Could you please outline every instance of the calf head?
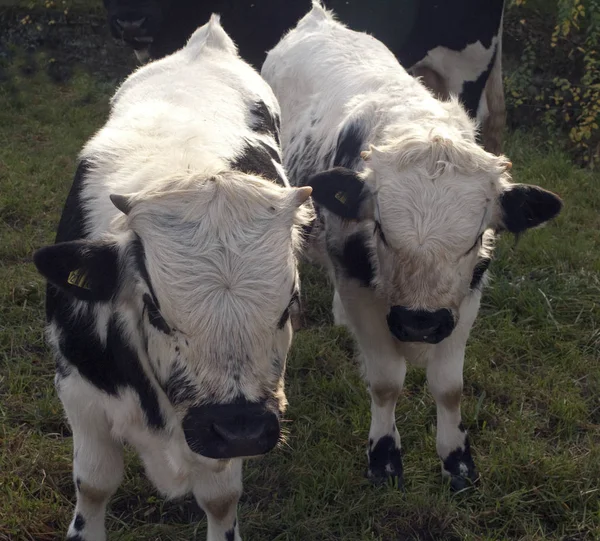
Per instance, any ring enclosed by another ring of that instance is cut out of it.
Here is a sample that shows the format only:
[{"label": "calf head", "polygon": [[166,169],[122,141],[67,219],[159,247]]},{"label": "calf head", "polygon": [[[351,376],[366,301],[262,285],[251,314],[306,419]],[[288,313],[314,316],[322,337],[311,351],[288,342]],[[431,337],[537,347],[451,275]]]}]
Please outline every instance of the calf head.
[{"label": "calf head", "polygon": [[334,261],[337,273],[360,280],[363,286],[373,287],[388,306],[387,320],[391,333],[400,341],[437,343],[450,335],[458,322],[459,307],[465,298],[480,282],[490,261],[494,233],[505,230],[518,234],[544,223],[559,214],[562,202],[556,195],[536,186],[510,183],[510,162],[504,157],[494,156],[459,134],[442,134],[418,128],[409,128],[387,145],[361,153],[367,167],[361,173],[337,167],[313,176],[308,183],[313,189],[313,201],[326,209],[325,224],[328,250]]},{"label": "calf head", "polygon": [[143,193],[110,196],[121,213],[112,221],[111,234],[101,239],[65,242],[40,249],[33,258],[38,269],[48,280],[78,303],[91,303],[116,318],[126,340],[132,345],[160,394],[163,406],[171,413],[164,416],[182,428],[189,447],[204,458],[221,459],[262,454],[274,447],[280,438],[279,418],[286,405],[283,383],[286,358],[292,336],[289,309],[298,299],[297,251],[301,240],[301,228],[310,218],[301,204],[310,196],[310,188],[282,188],[257,177],[226,172],[208,180],[175,181],[168,186],[150,187]]}]

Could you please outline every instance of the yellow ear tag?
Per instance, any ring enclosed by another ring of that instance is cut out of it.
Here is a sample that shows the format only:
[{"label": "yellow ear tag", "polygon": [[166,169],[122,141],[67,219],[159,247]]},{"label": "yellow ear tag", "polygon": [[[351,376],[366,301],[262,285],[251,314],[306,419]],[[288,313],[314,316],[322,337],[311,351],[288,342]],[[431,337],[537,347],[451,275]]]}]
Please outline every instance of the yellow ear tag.
[{"label": "yellow ear tag", "polygon": [[67,281],[68,283],[77,287],[89,290],[88,279],[87,274],[81,269],[75,269],[69,273]]},{"label": "yellow ear tag", "polygon": [[347,196],[344,192],[340,191],[336,193],[334,197],[343,204],[345,205],[347,200]]}]

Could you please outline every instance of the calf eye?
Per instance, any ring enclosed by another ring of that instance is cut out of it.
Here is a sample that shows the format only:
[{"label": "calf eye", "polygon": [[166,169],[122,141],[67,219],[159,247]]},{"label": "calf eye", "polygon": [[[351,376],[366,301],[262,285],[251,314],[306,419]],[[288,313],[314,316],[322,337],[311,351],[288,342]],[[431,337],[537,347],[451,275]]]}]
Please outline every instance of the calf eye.
[{"label": "calf eye", "polygon": [[169,335],[171,334],[171,329],[162,316],[159,311],[156,305],[152,299],[149,294],[145,293],[143,296],[144,305],[148,312],[149,323],[162,332]]}]

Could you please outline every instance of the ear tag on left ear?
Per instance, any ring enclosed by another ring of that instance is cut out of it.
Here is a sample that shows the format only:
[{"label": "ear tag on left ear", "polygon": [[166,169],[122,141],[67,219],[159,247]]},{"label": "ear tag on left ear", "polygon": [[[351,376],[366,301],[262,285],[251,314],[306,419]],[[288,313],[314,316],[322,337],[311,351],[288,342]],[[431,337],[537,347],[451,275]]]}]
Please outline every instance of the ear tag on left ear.
[{"label": "ear tag on left ear", "polygon": [[81,269],[75,269],[69,273],[67,281],[70,284],[80,288],[89,290],[88,277],[86,273]]},{"label": "ear tag on left ear", "polygon": [[337,200],[344,205],[346,204],[347,198],[347,194],[342,191],[340,191],[336,193],[334,197]]}]

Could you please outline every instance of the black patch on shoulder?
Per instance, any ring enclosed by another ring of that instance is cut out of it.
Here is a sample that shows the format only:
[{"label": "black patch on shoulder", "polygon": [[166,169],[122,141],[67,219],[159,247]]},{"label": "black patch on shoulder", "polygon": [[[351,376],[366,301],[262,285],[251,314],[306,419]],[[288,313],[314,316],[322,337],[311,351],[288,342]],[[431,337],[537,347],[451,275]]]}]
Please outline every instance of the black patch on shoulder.
[{"label": "black patch on shoulder", "polygon": [[[72,185],[64,205],[57,231],[55,243],[77,240],[86,238],[87,234],[85,230],[85,214],[83,204],[81,198],[86,173],[89,169],[89,165],[86,160],[82,160],[78,165],[74,177]],[[49,322],[56,307],[57,303],[62,302],[62,298],[67,296],[52,284],[48,283],[46,289],[46,317]]]},{"label": "black patch on shoulder", "polygon": [[74,528],[78,531],[80,531],[84,529],[86,521],[81,513],[77,513],[74,523]]},{"label": "black patch on shoulder", "polygon": [[145,307],[148,312],[148,316],[150,324],[160,331],[168,335],[172,333],[171,329],[162,316],[156,305],[150,295],[144,292],[143,300]]},{"label": "black patch on shoulder", "polygon": [[97,334],[93,305],[82,307],[75,319],[72,310],[72,303],[65,299],[54,312],[53,319],[61,330],[59,345],[60,352],[69,363],[77,368],[80,374],[93,385],[102,391],[116,396],[122,388],[131,388],[138,394],[141,406],[150,427],[157,429],[164,427],[164,422],[160,409],[156,392],[141,365],[138,357],[131,345],[127,343],[114,315],[109,321],[107,330],[106,347],[101,343]]},{"label": "black patch on shoulder", "polygon": [[479,260],[473,270],[472,279],[470,283],[470,289],[473,290],[479,286],[482,280],[484,275],[488,268],[491,262],[491,258],[484,258]]},{"label": "black patch on shoulder", "polygon": [[171,404],[178,405],[184,402],[193,400],[197,396],[198,392],[196,387],[187,377],[183,368],[179,363],[175,363],[172,369],[168,380],[164,387],[165,392],[167,395]]},{"label": "black patch on shoulder", "polygon": [[360,232],[351,235],[347,238],[341,251],[334,250],[332,254],[347,277],[358,280],[363,287],[370,287],[372,281],[374,277],[374,268],[371,259],[371,253],[367,246],[365,235]]},{"label": "black patch on shoulder", "polygon": [[234,528],[233,528],[229,530],[225,533],[225,537],[226,541],[234,541],[235,537],[235,525]]},{"label": "black patch on shoulder", "polygon": [[277,150],[259,140],[251,142],[247,140],[239,155],[230,164],[231,168],[249,174],[261,176],[266,179],[271,180],[281,185],[285,185],[276,168],[273,163],[273,160],[280,164],[280,159]]},{"label": "black patch on shoulder", "polygon": [[474,482],[478,479],[478,475],[471,453],[468,435],[465,439],[464,449],[458,447],[448,455],[448,457],[443,461],[444,469],[451,474],[451,489],[455,491],[461,490],[467,487],[470,482]]},{"label": "black patch on shoulder", "polygon": [[272,135],[275,139],[278,145],[280,144],[279,136],[280,128],[280,120],[279,115],[275,112],[270,110],[262,100],[259,100],[250,106],[251,126],[252,130],[258,133],[262,133]]},{"label": "black patch on shoulder", "polygon": [[373,448],[371,439],[368,455],[369,465],[368,477],[375,483],[380,483],[390,478],[397,478],[400,487],[403,481],[403,469],[401,453],[401,449],[397,447],[394,438],[390,435],[386,435],[379,439],[379,440]]},{"label": "black patch on shoulder", "polygon": [[89,165],[86,160],[82,160],[77,167],[72,185],[66,200],[58,227],[55,243],[86,238],[85,225],[85,213],[81,196],[84,184],[85,176],[89,169]]},{"label": "black patch on shoulder", "polygon": [[336,147],[336,151],[333,163],[333,166],[338,166],[342,167],[353,168],[360,159],[360,154],[364,141],[364,136],[362,132],[362,127],[358,122],[353,122],[343,128],[339,135]]}]

